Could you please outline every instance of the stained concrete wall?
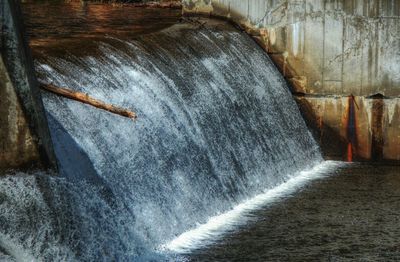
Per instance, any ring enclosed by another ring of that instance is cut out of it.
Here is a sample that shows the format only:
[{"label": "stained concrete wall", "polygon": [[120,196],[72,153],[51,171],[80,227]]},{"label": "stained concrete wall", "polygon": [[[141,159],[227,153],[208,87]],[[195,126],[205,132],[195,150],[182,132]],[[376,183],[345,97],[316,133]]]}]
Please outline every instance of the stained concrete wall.
[{"label": "stained concrete wall", "polygon": [[228,18],[238,24],[251,35],[265,49],[289,82],[307,121],[314,130],[327,156],[348,158],[349,150],[353,158],[382,160],[400,160],[400,125],[399,121],[400,101],[400,0],[184,0],[184,14],[203,14]]},{"label": "stained concrete wall", "polygon": [[38,149],[30,131],[28,124],[21,106],[4,64],[1,56],[0,58],[0,139],[0,169],[10,168],[24,166],[39,161],[40,157],[39,156]]},{"label": "stained concrete wall", "polygon": [[47,121],[34,71],[33,64],[22,30],[21,13],[19,9],[19,4],[17,0],[0,0],[0,34],[1,38],[0,45],[1,50],[0,63],[0,169],[20,168],[21,167],[36,165],[46,165],[56,167],[56,161],[53,150],[51,138],[48,128]]}]

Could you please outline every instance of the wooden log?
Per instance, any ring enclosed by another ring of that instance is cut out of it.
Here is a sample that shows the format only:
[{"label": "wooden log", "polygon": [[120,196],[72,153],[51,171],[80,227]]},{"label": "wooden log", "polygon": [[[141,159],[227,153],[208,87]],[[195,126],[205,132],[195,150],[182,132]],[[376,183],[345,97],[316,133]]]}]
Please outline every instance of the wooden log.
[{"label": "wooden log", "polygon": [[122,6],[126,5],[142,8],[154,8],[173,9],[181,9],[182,7],[182,3],[179,1],[171,1],[157,2],[155,1],[151,2],[137,3],[133,3],[130,1],[116,1],[110,0],[112,1],[107,1],[110,2],[114,6]]},{"label": "wooden log", "polygon": [[109,104],[105,103],[101,101],[91,97],[87,94],[81,92],[77,92],[66,88],[60,87],[55,86],[50,84],[41,84],[40,86],[42,89],[64,97],[90,105],[100,109],[102,109],[110,112],[116,114],[133,119],[136,119],[137,117],[136,113],[126,109]]},{"label": "wooden log", "polygon": [[178,9],[182,8],[182,3],[178,1],[168,1],[164,2],[155,2],[139,3],[133,4],[138,7],[153,8],[163,8]]}]

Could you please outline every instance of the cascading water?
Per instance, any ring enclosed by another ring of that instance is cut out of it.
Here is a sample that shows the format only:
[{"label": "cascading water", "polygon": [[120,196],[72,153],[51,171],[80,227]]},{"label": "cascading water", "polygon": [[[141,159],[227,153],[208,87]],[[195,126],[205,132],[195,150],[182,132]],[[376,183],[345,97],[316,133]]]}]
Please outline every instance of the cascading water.
[{"label": "cascading water", "polygon": [[61,168],[61,177],[51,177],[42,174],[10,176],[0,180],[0,254],[22,259],[34,258],[43,260],[66,259],[94,260],[103,259],[129,260],[151,256],[156,259],[154,251],[160,246],[211,217],[234,208],[237,204],[284,182],[299,171],[313,166],[322,161],[318,147],[308,131],[284,80],[265,53],[246,35],[221,22],[208,21],[207,25],[201,27],[185,23],[129,40],[110,37],[95,41],[96,51],[86,55],[69,52],[61,58],[44,53],[37,61],[37,69],[41,81],[85,92],[101,100],[133,110],[139,115],[135,121],[45,92],[43,96],[55,149]]}]

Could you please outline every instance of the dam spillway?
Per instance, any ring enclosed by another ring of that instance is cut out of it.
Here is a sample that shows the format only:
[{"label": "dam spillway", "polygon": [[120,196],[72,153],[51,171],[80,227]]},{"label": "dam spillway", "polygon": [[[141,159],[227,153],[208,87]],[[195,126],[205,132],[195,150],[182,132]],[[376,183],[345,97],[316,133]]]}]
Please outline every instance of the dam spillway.
[{"label": "dam spillway", "polygon": [[[224,15],[237,24],[208,18],[182,17],[180,9],[167,9],[158,4],[108,4],[81,2],[26,1],[22,6],[24,12],[18,15],[18,1],[6,0],[0,3],[2,45],[0,67],[1,92],[0,174],[0,261],[225,261],[386,259],[399,260],[400,250],[395,244],[398,237],[397,223],[399,172],[398,166],[386,166],[381,163],[348,163],[323,160],[319,147],[335,150],[331,145],[342,144],[345,136],[348,161],[357,160],[361,153],[371,154],[375,160],[397,158],[397,106],[394,99],[378,94],[363,99],[358,96],[328,97],[340,103],[333,107],[328,103],[318,105],[321,96],[298,92],[299,84],[292,81],[306,78],[290,77],[293,64],[291,44],[298,47],[295,56],[311,48],[302,42],[312,34],[318,54],[319,37],[327,37],[309,29],[303,37],[297,37],[312,23],[311,28],[329,28],[331,19],[358,19],[349,10],[356,10],[361,2],[353,0],[345,16],[340,10],[342,1],[288,1],[235,1],[183,1],[184,12],[201,13],[203,3],[211,15]],[[46,85],[67,88],[84,96],[138,114],[134,120],[39,89],[34,80]],[[312,137],[302,117],[312,116],[318,112],[317,125],[321,132]],[[45,169],[45,162],[31,161],[46,153],[51,163],[53,150],[56,161],[51,169]],[[21,52],[23,45],[22,17],[26,24],[31,48]],[[371,130],[363,125],[366,105],[373,107],[374,114],[366,117],[374,124]],[[265,15],[262,28],[254,28],[254,15]],[[36,75],[30,75],[29,58],[29,51],[33,52]],[[289,47],[289,53],[273,53],[268,48]],[[271,18],[281,17],[283,23],[270,27]],[[30,95],[34,96],[36,105],[43,103],[45,114],[29,100]],[[365,4],[366,9],[394,2],[385,0],[376,5]],[[266,13],[262,8],[279,3],[278,7]],[[344,121],[340,132],[330,124]],[[383,44],[389,46],[394,43],[391,34]],[[304,6],[304,20],[297,21]],[[302,102],[317,101],[314,107]],[[282,70],[281,57],[287,58]],[[323,77],[322,85],[332,79]],[[383,132],[389,118],[390,128]],[[333,43],[323,40],[324,47]],[[391,33],[391,26],[382,34]]]},{"label": "dam spillway", "polygon": [[45,260],[97,260],[104,256],[113,259],[132,259],[153,252],[161,245],[198,224],[205,223],[209,217],[229,210],[247,199],[283,183],[298,172],[321,163],[322,159],[318,146],[307,129],[298,109],[283,79],[266,54],[244,33],[225,23],[209,20],[204,24],[182,22],[162,30],[133,37],[111,32],[104,38],[88,31],[84,39],[63,36],[59,39],[43,39],[31,32],[33,43],[46,43],[34,48],[39,81],[82,91],[102,100],[135,110],[139,116],[135,122],[49,93],[42,93],[61,177],[49,177],[39,173],[28,177],[22,174],[1,181],[2,199],[1,248],[10,255]]}]

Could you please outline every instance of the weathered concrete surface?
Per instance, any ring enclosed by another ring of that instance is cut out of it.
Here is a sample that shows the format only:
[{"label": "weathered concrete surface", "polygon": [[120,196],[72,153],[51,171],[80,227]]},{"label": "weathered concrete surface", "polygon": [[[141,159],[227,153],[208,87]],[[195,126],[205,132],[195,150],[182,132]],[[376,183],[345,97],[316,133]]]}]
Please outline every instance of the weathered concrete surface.
[{"label": "weathered concrete surface", "polygon": [[15,168],[34,165],[50,165],[56,168],[56,160],[54,154],[46,117],[39,90],[34,73],[33,65],[27,45],[22,32],[21,14],[17,0],[2,0],[0,3],[0,20],[1,30],[0,34],[1,38],[0,45],[1,50],[0,65],[0,151],[0,169],[4,169]]},{"label": "weathered concrete surface", "polygon": [[[399,121],[400,73],[400,0],[373,0],[369,1],[357,0],[184,0],[184,14],[204,14],[227,18],[238,24],[251,35],[270,55],[287,80],[292,84],[293,93],[299,95],[298,100],[309,124],[314,127],[316,133],[325,133],[321,142],[327,156],[347,157],[351,143],[351,154],[356,158],[380,160],[400,160],[400,125]],[[360,105],[349,107],[349,101],[353,95]],[[354,126],[354,131],[349,131],[349,123]],[[323,131],[316,123],[323,122]],[[333,137],[335,142],[329,142]]]},{"label": "weathered concrete surface", "polygon": [[227,17],[242,25],[265,44],[267,50],[279,64],[286,77],[296,83],[294,87],[296,92],[315,94],[349,94],[367,96],[380,93],[386,96],[398,96],[400,88],[400,76],[399,72],[400,56],[400,1],[396,0],[363,1],[358,0],[198,0],[184,0],[184,13],[205,13],[218,16]]},{"label": "weathered concrete surface", "polygon": [[296,96],[296,99],[306,120],[315,132],[315,135],[326,155],[339,158],[343,157],[347,158],[348,148],[348,143],[351,142],[354,159],[395,160],[400,159],[400,134],[399,130],[400,122],[400,98],[390,99],[355,97],[353,102],[351,97],[328,97]]},{"label": "weathered concrete surface", "polygon": [[9,77],[1,56],[0,57],[0,138],[0,169],[10,168],[24,166],[34,163],[40,159],[37,147],[30,131],[29,127],[13,86]]}]

